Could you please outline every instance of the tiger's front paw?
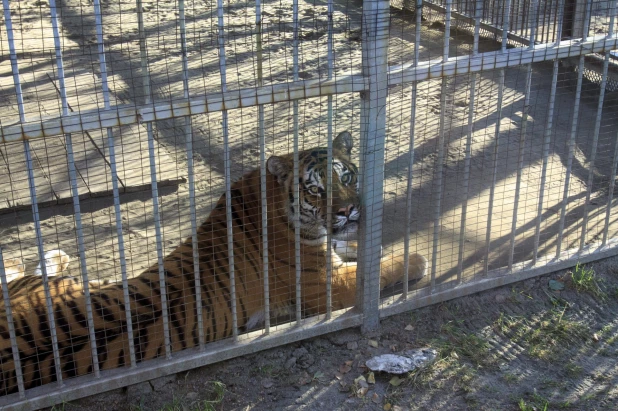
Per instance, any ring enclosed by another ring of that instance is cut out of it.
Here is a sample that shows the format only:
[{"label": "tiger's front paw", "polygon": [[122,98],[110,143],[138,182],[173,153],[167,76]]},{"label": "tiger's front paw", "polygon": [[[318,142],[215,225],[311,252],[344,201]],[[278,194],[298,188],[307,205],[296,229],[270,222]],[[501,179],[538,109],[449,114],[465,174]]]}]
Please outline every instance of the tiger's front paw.
[{"label": "tiger's front paw", "polygon": [[[403,281],[405,272],[405,259],[403,255],[391,255],[383,258],[381,262],[381,271],[380,286],[383,288]],[[408,267],[408,280],[420,279],[426,275],[428,262],[424,256],[414,253],[409,254]]]},{"label": "tiger's front paw", "polygon": [[332,242],[333,249],[337,254],[343,261],[356,261],[358,256],[357,250],[358,246],[356,241],[343,241],[334,239]]}]

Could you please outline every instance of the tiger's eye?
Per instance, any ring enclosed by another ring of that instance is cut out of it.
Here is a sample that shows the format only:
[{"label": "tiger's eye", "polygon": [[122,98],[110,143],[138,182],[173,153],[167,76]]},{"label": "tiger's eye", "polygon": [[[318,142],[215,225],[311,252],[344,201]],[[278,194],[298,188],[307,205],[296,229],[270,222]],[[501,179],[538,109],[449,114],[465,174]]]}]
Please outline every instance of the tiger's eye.
[{"label": "tiger's eye", "polygon": [[315,186],[313,186],[309,188],[310,192],[313,194],[318,194],[319,192],[319,187]]},{"label": "tiger's eye", "polygon": [[346,185],[350,183],[351,178],[351,174],[350,173],[346,173],[342,175],[341,178],[342,183],[346,184]]}]

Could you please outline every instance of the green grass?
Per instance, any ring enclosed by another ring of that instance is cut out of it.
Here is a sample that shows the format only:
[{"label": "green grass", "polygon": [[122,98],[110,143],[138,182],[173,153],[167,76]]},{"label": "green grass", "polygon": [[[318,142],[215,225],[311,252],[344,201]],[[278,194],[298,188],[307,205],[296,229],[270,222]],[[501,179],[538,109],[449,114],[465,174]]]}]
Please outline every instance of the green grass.
[{"label": "green grass", "polygon": [[460,328],[452,320],[441,327],[442,338],[435,342],[441,357],[452,356],[454,352],[457,357],[462,357],[468,359],[476,366],[483,365],[488,365],[495,362],[495,357],[490,354],[490,346],[486,340],[472,333],[467,333]]},{"label": "green grass", "polygon": [[525,401],[522,397],[518,402],[518,406],[520,411],[547,411],[549,408],[549,401],[543,397],[535,393],[529,401],[529,402]]},{"label": "green grass", "polygon": [[572,345],[586,340],[590,334],[590,328],[582,322],[570,318],[566,313],[568,306],[561,308],[553,308],[532,319],[518,316],[512,316],[501,313],[499,318],[494,323],[494,329],[516,343],[524,347],[531,357],[547,360],[553,360],[558,358],[560,352]]},{"label": "green grass", "polygon": [[573,377],[571,378],[580,376],[583,372],[583,368],[580,366],[574,363],[569,363],[565,365],[564,369],[568,377]]},{"label": "green grass", "polygon": [[601,288],[596,278],[596,274],[594,270],[578,263],[576,266],[571,272],[571,280],[575,289],[579,292],[587,292],[598,298],[604,299],[606,295]]}]

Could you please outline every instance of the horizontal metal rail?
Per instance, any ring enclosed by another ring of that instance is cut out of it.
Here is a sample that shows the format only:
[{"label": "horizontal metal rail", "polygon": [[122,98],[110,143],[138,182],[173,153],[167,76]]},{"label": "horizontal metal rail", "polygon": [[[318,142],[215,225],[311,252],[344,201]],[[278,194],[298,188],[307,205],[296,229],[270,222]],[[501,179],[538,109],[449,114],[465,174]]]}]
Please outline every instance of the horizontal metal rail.
[{"label": "horizontal metal rail", "polygon": [[554,253],[538,258],[535,265],[530,260],[514,264],[511,271],[508,267],[490,270],[485,278],[471,282],[460,284],[456,279],[437,285],[433,290],[429,287],[424,288],[413,294],[406,299],[389,299],[381,306],[380,317],[382,318],[410,311],[419,308],[461,297],[546,274],[573,267],[577,264],[583,264],[618,255],[618,238],[613,238],[604,245],[599,241],[585,246],[583,250],[571,249],[563,251],[557,259]]},{"label": "horizontal metal rail", "polygon": [[190,349],[175,353],[172,359],[156,359],[141,363],[136,368],[121,368],[101,371],[101,378],[96,379],[91,376],[86,376],[66,381],[62,390],[58,390],[54,383],[26,390],[27,399],[20,399],[16,393],[0,398],[0,408],[4,411],[27,411],[50,407],[60,403],[135,384],[168,375],[186,371],[218,362],[314,337],[348,328],[357,327],[362,324],[362,315],[349,311],[341,310],[333,312],[332,320],[306,319],[300,326],[293,323],[278,326],[276,331],[272,330],[270,335],[264,336],[260,329],[237,341],[227,339],[209,343],[208,350]]},{"label": "horizontal metal rail", "polygon": [[[468,24],[472,27],[476,26],[475,18],[466,15],[450,9],[451,20],[461,21]],[[481,21],[479,24],[480,29],[487,31],[493,34],[498,38],[503,38],[505,30],[503,29]],[[529,45],[529,39],[511,32],[507,30],[506,34],[507,38],[523,45]],[[423,6],[434,10],[446,14],[447,10],[445,7],[425,0],[423,2]]]},{"label": "horizontal metal rail", "polygon": [[[215,93],[164,103],[157,103],[141,106],[118,106],[105,110],[97,109],[74,113],[64,117],[58,116],[6,125],[0,128],[0,142],[6,142],[54,136],[69,133],[77,133],[104,128],[194,115],[272,103],[345,93],[367,91],[370,80],[356,73],[329,80],[298,81],[283,84]],[[388,86],[442,77],[505,68],[613,50],[618,48],[618,37],[609,37],[600,35],[586,39],[566,40],[559,43],[538,45],[533,48],[519,48],[509,49],[505,52],[499,51],[482,53],[478,55],[454,57],[445,62],[440,59],[423,62],[415,66],[413,62],[389,68]]]},{"label": "horizontal metal rail", "polygon": [[[123,368],[101,371],[101,378],[97,379],[87,376],[65,382],[62,392],[53,384],[26,390],[27,399],[20,399],[17,393],[0,398],[0,409],[8,411],[13,410],[24,411],[50,407],[63,401],[71,401],[79,398],[199,367],[325,334],[362,325],[362,316],[351,311],[333,311],[331,320],[305,319],[300,327],[293,322],[286,325],[280,325],[267,336],[263,335],[262,331],[256,331],[237,341],[226,340],[210,343],[207,350],[192,349],[179,352],[170,360],[160,359],[150,360],[141,364],[135,368]],[[569,249],[562,252],[558,258],[554,256],[539,257],[535,265],[530,261],[514,264],[511,272],[507,267],[489,271],[486,278],[470,283],[459,284],[457,280],[436,285],[433,292],[429,287],[413,292],[407,300],[398,297],[386,299],[379,312],[380,318],[386,317],[441,302],[572,267],[579,263],[585,263],[618,255],[618,239],[610,239],[605,246],[598,242],[587,245],[583,250]]]}]

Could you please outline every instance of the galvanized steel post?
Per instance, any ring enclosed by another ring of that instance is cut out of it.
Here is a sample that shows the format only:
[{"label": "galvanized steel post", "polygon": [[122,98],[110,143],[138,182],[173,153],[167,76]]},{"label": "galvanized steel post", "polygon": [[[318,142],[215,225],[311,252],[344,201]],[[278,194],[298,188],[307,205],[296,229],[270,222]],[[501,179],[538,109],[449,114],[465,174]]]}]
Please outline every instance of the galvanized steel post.
[{"label": "galvanized steel post", "polygon": [[361,143],[360,164],[362,169],[360,185],[362,214],[360,229],[360,253],[358,261],[357,282],[357,303],[363,314],[363,332],[375,329],[379,323],[380,266],[382,239],[382,229],[386,118],[386,105],[388,74],[387,58],[389,27],[389,0],[363,0],[362,41],[363,75],[369,79],[369,89],[361,94]]}]

